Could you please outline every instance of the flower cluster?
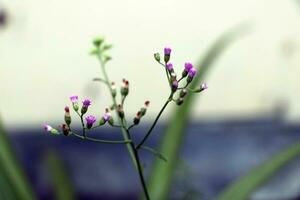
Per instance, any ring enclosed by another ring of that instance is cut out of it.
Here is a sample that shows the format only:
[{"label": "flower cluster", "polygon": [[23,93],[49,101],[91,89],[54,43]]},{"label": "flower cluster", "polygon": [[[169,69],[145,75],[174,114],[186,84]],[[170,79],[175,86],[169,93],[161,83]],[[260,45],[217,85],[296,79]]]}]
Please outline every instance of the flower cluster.
[{"label": "flower cluster", "polygon": [[[100,115],[98,120],[96,116],[88,114],[92,105],[92,101],[89,99],[83,99],[81,105],[77,95],[71,96],[70,99],[73,109],[72,114],[69,106],[65,106],[64,111],[64,122],[59,126],[60,130],[55,129],[47,124],[43,126],[45,130],[55,135],[62,134],[66,136],[72,135],[84,140],[101,143],[118,144],[126,144],[130,155],[135,165],[136,165],[146,198],[148,200],[150,199],[144,180],[142,168],[139,156],[139,149],[145,149],[157,156],[161,158],[160,154],[150,147],[144,145],[157,123],[163,112],[169,103],[174,102],[178,105],[183,104],[186,97],[189,93],[198,93],[208,89],[207,85],[203,83],[197,88],[191,88],[193,84],[191,84],[197,73],[197,69],[189,62],[185,62],[180,78],[178,78],[175,69],[174,64],[170,62],[172,49],[167,47],[164,50],[163,60],[161,63],[161,57],[159,53],[155,53],[154,57],[157,62],[164,67],[166,74],[170,91],[170,94],[168,98],[152,124],[139,143],[132,139],[131,128],[139,124],[141,120],[146,114],[150,103],[149,101],[145,101],[143,106],[137,112],[130,125],[126,118],[124,108],[126,98],[129,94],[129,80],[123,79],[119,88],[117,88],[115,82],[111,82],[106,72],[105,64],[112,58],[107,54],[107,50],[111,48],[111,45],[105,43],[103,38],[96,38],[93,42],[94,47],[91,54],[96,56],[100,63],[104,78],[95,78],[94,80],[105,84],[108,88],[112,99],[112,103],[110,107],[105,109],[104,114]],[[121,128],[123,140],[104,140],[90,137],[86,134],[90,129],[94,129],[104,125],[105,123],[113,127]],[[73,117],[77,115],[80,119],[82,128],[82,132],[78,134],[71,126]],[[116,125],[111,111],[115,111]],[[181,83],[185,80],[185,83]]]},{"label": "flower cluster", "polygon": [[[184,68],[181,74],[181,78],[177,79],[177,77],[176,72],[175,72],[173,63],[169,62],[170,61],[172,49],[168,47],[164,48],[164,63],[161,62],[159,53],[155,53],[154,56],[155,60],[159,63],[165,67],[168,79],[172,93],[171,96],[174,101],[173,96],[179,89],[180,93],[179,97],[176,101],[177,105],[181,105],[182,104],[187,93],[190,92],[195,93],[200,92],[206,89],[207,89],[207,85],[204,83],[201,84],[199,89],[193,89],[188,87],[189,85],[193,80],[197,73],[197,69],[194,67],[192,63],[188,62],[184,63]],[[180,87],[180,82],[184,79],[186,79],[186,84],[182,87]]]}]

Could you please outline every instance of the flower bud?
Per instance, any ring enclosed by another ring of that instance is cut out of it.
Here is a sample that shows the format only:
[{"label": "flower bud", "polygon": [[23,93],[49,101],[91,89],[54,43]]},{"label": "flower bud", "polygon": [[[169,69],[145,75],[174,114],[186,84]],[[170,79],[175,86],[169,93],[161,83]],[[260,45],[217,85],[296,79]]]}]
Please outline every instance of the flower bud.
[{"label": "flower bud", "polygon": [[124,111],[121,105],[119,104],[117,107],[118,116],[122,119],[123,119],[125,114],[124,115]]},{"label": "flower bud", "polygon": [[188,74],[189,71],[191,71],[189,70],[193,68],[193,65],[192,64],[187,62],[188,63],[185,63],[183,72],[182,73],[182,77],[186,77]]},{"label": "flower bud", "polygon": [[146,101],[144,105],[144,107],[142,107],[140,111],[142,117],[143,116],[147,113],[146,112],[148,107],[150,103],[149,101]]},{"label": "flower bud", "polygon": [[168,63],[169,59],[170,61],[171,48],[166,47],[165,49],[164,47],[164,59],[165,63]]},{"label": "flower bud", "polygon": [[86,125],[89,130],[97,120],[96,117],[92,116],[94,115],[90,115],[85,118],[86,120]]},{"label": "flower bud", "polygon": [[116,87],[114,82],[111,83],[112,95],[114,97],[116,97],[117,91],[116,92]]},{"label": "flower bud", "polygon": [[71,118],[70,111],[68,106],[65,107],[65,112],[64,119],[67,125],[69,126],[71,123]]},{"label": "flower bud", "polygon": [[88,108],[91,104],[91,100],[87,99],[86,99],[82,102],[83,104],[81,110],[81,114],[83,115],[87,112]]},{"label": "flower bud", "polygon": [[96,37],[93,41],[94,46],[98,48],[102,43],[103,43],[104,39],[103,37]]},{"label": "flower bud", "polygon": [[121,91],[121,95],[123,96],[127,96],[129,92],[129,84],[128,80],[124,79],[122,80]]},{"label": "flower bud", "polygon": [[186,90],[185,88],[181,90],[179,96],[182,98],[184,98],[188,92],[187,89]]},{"label": "flower bud", "polygon": [[155,60],[158,62],[160,62],[160,54],[159,53],[155,53],[154,56]]},{"label": "flower bud", "polygon": [[59,127],[61,128],[64,135],[67,136],[69,135],[70,130],[67,124],[63,124]]},{"label": "flower bud", "polygon": [[78,111],[79,107],[78,102],[78,96],[71,96],[70,99],[72,103],[73,107],[74,110],[77,111]]},{"label": "flower bud", "polygon": [[202,83],[199,88],[194,91],[196,93],[202,92],[203,91],[207,89],[208,89],[208,87],[206,83]]},{"label": "flower bud", "polygon": [[177,105],[182,105],[184,101],[184,100],[185,99],[180,97],[176,102]]},{"label": "flower bud", "polygon": [[55,129],[50,126],[51,125],[46,124],[45,123],[44,128],[47,132],[49,132],[54,135],[59,135],[60,133]]},{"label": "flower bud", "polygon": [[134,119],[133,118],[133,123],[136,125],[138,125],[142,116],[140,111],[138,112],[137,113]]},{"label": "flower bud", "polygon": [[176,92],[178,87],[178,81],[176,80],[172,82],[171,89],[172,87],[172,92]]},{"label": "flower bud", "polygon": [[166,69],[167,68],[169,72],[173,73],[174,71],[173,64],[171,63],[167,63],[166,65]]},{"label": "flower bud", "polygon": [[187,82],[190,83],[193,79],[197,72],[198,71],[194,68],[191,68],[188,73],[188,75]]}]

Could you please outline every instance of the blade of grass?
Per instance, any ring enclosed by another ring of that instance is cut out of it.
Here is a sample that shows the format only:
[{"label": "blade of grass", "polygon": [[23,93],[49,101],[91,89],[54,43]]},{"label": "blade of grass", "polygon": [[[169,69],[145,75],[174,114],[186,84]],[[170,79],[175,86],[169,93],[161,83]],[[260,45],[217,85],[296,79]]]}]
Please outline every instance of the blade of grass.
[{"label": "blade of grass", "polygon": [[243,200],[248,198],[256,189],[267,181],[277,172],[284,166],[292,161],[300,155],[300,142],[299,142],[281,151],[265,162],[256,168],[252,170],[246,175],[240,178],[223,191],[217,198],[219,200]]},{"label": "blade of grass", "polygon": [[48,166],[52,180],[52,182],[54,189],[56,200],[74,200],[76,199],[74,189],[72,186],[72,183],[70,179],[62,161],[56,153],[52,151],[51,151],[46,154],[46,162]]},{"label": "blade of grass", "polygon": [[[16,199],[29,200],[35,200],[36,198],[34,194],[30,184],[27,179],[23,170],[14,152],[8,137],[7,136],[2,125],[1,120],[0,122],[0,163],[1,167],[0,170],[1,170],[0,174],[6,176],[3,176],[4,180],[8,183],[7,184],[6,186],[11,185],[9,186],[14,187],[10,190],[14,193],[12,194],[6,194],[12,197],[17,196],[18,198]],[[9,190],[4,191],[7,193]],[[4,184],[6,183],[2,183],[0,184]],[[0,190],[2,190],[1,186]]]},{"label": "blade of grass", "polygon": [[[184,134],[184,130],[188,122],[189,114],[192,109],[194,101],[195,101],[194,97],[198,95],[188,95],[185,100],[185,103],[174,111],[170,116],[172,116],[164,136],[162,139],[159,151],[168,159],[168,163],[164,163],[157,161],[155,162],[151,175],[150,173],[149,188],[150,194],[152,199],[168,199],[168,195],[170,191],[172,184],[174,173],[178,159],[179,151],[182,144]],[[195,65],[199,67],[198,74],[192,84],[191,88],[199,86],[200,82],[207,73],[212,66],[214,62],[228,46],[239,38],[245,33],[245,28],[249,28],[244,23],[231,29],[223,34],[219,38],[210,48],[202,60]]]}]

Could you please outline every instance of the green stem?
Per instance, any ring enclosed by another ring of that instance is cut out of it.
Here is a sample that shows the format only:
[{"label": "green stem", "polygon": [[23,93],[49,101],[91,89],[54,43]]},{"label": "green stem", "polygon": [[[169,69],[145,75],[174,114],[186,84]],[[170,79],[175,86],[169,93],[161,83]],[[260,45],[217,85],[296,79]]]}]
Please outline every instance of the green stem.
[{"label": "green stem", "polygon": [[71,132],[71,134],[81,139],[90,141],[99,143],[114,144],[124,144],[131,143],[131,140],[124,140],[118,141],[108,140],[94,139],[96,138],[85,137],[81,135],[77,134],[73,132]]},{"label": "green stem", "polygon": [[83,118],[83,114],[80,115],[80,116],[82,127],[82,129],[83,137],[86,138],[86,131],[84,122]]},{"label": "green stem", "polygon": [[[107,85],[110,92],[114,107],[117,108],[117,104],[115,97],[113,95],[113,91],[110,84],[110,81],[106,72],[104,64],[100,55],[98,55],[98,59],[100,63],[101,68],[104,78],[104,80],[108,83]],[[134,154],[134,149],[130,144],[126,144],[127,148],[129,152],[129,154],[133,162],[135,167],[137,168],[137,163]],[[124,128],[123,124],[123,120],[119,117],[118,117],[119,125],[120,123],[122,127],[123,126],[121,129],[124,140],[129,140],[128,134],[127,133],[126,128]],[[117,109],[115,109],[116,113],[117,117],[118,115]]]},{"label": "green stem", "polygon": [[172,102],[173,96],[173,92],[172,92],[169,97],[167,101],[165,103],[157,116],[155,120],[149,129],[147,133],[141,141],[136,147],[136,149],[139,149],[144,143],[150,135],[152,131],[157,123],[161,115],[169,103],[171,100]]}]

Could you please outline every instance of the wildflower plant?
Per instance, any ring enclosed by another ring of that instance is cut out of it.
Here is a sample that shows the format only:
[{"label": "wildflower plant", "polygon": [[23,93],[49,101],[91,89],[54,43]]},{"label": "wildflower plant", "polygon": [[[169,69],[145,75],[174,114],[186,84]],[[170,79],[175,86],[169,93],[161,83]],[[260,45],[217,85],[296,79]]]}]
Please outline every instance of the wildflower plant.
[{"label": "wildflower plant", "polygon": [[[144,104],[136,114],[136,115],[131,121],[126,118],[126,114],[124,110],[124,103],[129,93],[129,81],[125,79],[122,80],[120,89],[118,92],[115,82],[111,82],[106,69],[106,64],[112,59],[108,54],[108,50],[113,46],[106,43],[103,38],[99,37],[92,42],[94,47],[90,54],[94,56],[99,60],[102,78],[95,78],[94,81],[99,81],[106,85],[109,91],[112,101],[112,106],[106,108],[104,113],[98,117],[87,114],[92,104],[91,100],[85,99],[80,103],[78,96],[71,96],[70,99],[73,110],[72,115],[69,106],[64,107],[64,123],[60,125],[58,130],[47,124],[43,126],[45,130],[54,135],[58,135],[73,136],[83,140],[99,143],[114,144],[123,144],[127,146],[128,152],[138,173],[145,197],[148,200],[150,199],[143,173],[140,156],[140,150],[142,149],[147,150],[162,159],[166,160],[160,153],[151,147],[145,145],[149,137],[152,133],[159,119],[169,103],[174,103],[179,106],[183,104],[185,97],[191,93],[199,93],[207,89],[207,85],[204,83],[199,86],[199,88],[190,88],[189,86],[198,72],[197,71],[190,62],[185,63],[180,78],[178,78],[173,65],[170,61],[172,49],[165,47],[162,60],[159,53],[155,53],[154,57],[158,64],[162,66],[166,73],[167,83],[169,87],[169,95],[167,99],[153,122],[140,141],[135,141],[131,132],[133,127],[137,126],[145,115],[150,104],[150,101],[145,101]],[[90,137],[87,133],[92,129],[96,129],[101,127],[106,124],[112,127],[121,129],[123,140],[107,140]],[[72,118],[77,116],[81,122],[81,130],[78,134],[72,127]],[[115,111],[115,115],[111,114]]]}]

